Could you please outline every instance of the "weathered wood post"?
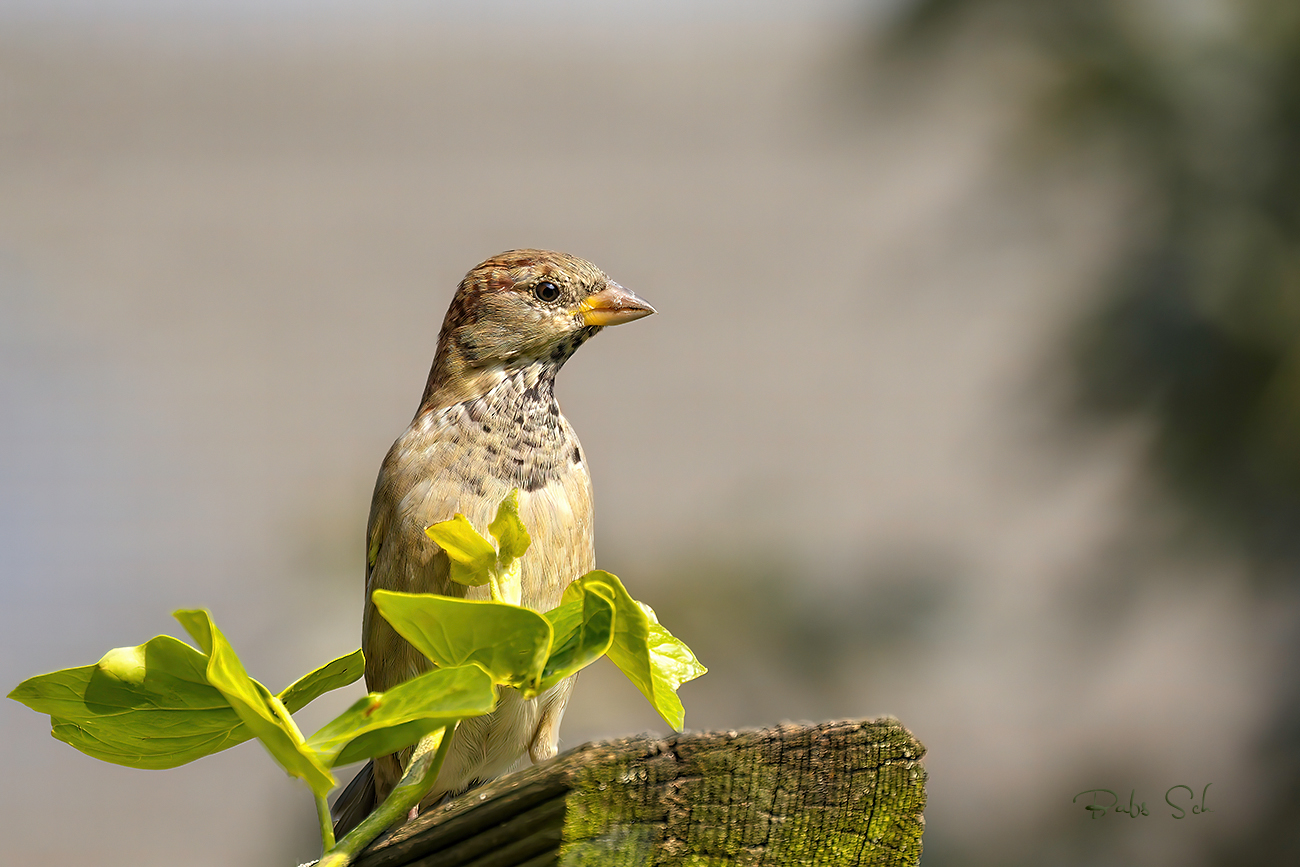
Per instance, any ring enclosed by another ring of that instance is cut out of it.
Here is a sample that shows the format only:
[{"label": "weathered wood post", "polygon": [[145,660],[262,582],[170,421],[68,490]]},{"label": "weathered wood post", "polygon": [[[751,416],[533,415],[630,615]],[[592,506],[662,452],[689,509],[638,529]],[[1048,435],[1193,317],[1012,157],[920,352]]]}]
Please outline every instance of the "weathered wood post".
[{"label": "weathered wood post", "polygon": [[419,817],[366,850],[356,867],[509,867],[790,867],[794,865],[918,865],[920,857],[925,795],[924,747],[895,719],[835,722],[813,726],[787,725],[757,731],[684,734],[660,740],[642,736],[581,746],[543,764],[502,778]]}]

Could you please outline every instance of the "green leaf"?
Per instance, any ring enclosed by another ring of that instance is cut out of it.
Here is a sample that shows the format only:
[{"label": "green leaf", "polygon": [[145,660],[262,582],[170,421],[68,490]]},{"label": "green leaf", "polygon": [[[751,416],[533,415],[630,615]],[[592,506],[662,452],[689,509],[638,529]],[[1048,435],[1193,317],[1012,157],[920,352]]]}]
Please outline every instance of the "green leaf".
[{"label": "green leaf", "polygon": [[338,658],[300,678],[280,693],[278,697],[290,713],[296,712],[324,693],[349,685],[364,675],[364,656],[360,648],[351,654]]},{"label": "green leaf", "polygon": [[531,538],[519,514],[519,489],[515,488],[500,503],[495,518],[489,525],[488,530],[498,542],[499,550],[499,562],[502,567],[507,567],[515,560],[522,557],[531,544]]},{"label": "green leaf", "polygon": [[426,734],[463,719],[491,712],[496,705],[496,692],[491,677],[476,664],[458,667],[437,669],[418,676],[382,693],[370,693],[307,739],[307,747],[315,752],[326,765],[333,767],[395,752],[415,743]]},{"label": "green leaf", "polygon": [[652,609],[647,604],[637,601],[649,620],[649,632],[647,646],[650,657],[652,677],[654,681],[654,695],[665,699],[665,707],[672,709],[672,718],[661,710],[661,715],[680,731],[684,721],[684,710],[675,692],[681,684],[702,676],[708,671],[698,660],[688,646],[674,636],[659,623]]},{"label": "green leaf", "polygon": [[206,674],[208,682],[219,690],[247,727],[290,775],[302,778],[317,795],[325,796],[335,785],[335,780],[313,752],[305,748],[302,736],[281,700],[248,676],[235,652],[215,625],[207,611],[199,610],[179,610],[173,613],[208,656]]},{"label": "green leaf", "polygon": [[611,602],[614,609],[614,629],[613,640],[607,652],[610,658],[638,688],[661,716],[675,729],[681,730],[684,720],[684,710],[674,690],[681,684],[706,672],[686,646],[660,625],[649,607],[633,600],[617,577],[602,570],[593,570],[575,581],[564,591],[563,602],[568,603],[594,593]]},{"label": "green leaf", "polygon": [[[50,717],[53,736],[98,759],[141,769],[170,769],[241,743],[261,732],[269,751],[293,773],[325,792],[334,782],[302,744],[302,737],[288,715],[327,691],[347,685],[363,675],[364,661],[360,650],[310,672],[274,698],[263,685],[248,677],[228,643],[204,611],[181,611],[176,615],[207,653],[201,652],[173,637],[160,634],[143,645],[112,649],[96,664],[67,669],[26,679],[9,696]],[[289,762],[282,761],[286,738],[291,744]],[[249,713],[260,719],[251,726],[243,718]],[[242,715],[234,703],[245,705]]]},{"label": "green leaf", "polygon": [[491,543],[476,531],[465,516],[458,513],[450,520],[437,523],[426,528],[424,533],[446,552],[451,562],[450,576],[454,582],[469,586],[479,586],[489,582],[495,571],[498,553]]},{"label": "green leaf", "polygon": [[253,736],[221,693],[206,681],[207,656],[175,638],[162,634],[141,645],[110,650],[98,663],[31,677],[17,686],[8,696],[51,718],[53,736],[93,757],[116,764],[145,769],[170,769],[244,742]]},{"label": "green leaf", "polygon": [[496,576],[494,599],[518,605],[522,602],[522,566],[520,559],[531,544],[531,539],[519,515],[519,491],[516,487],[500,502],[496,516],[489,526],[489,532],[497,539],[499,547]]},{"label": "green leaf", "polygon": [[497,684],[535,689],[540,680],[552,641],[552,627],[546,618],[530,609],[498,602],[457,599],[430,594],[416,594],[377,590],[371,595],[377,609],[399,634],[440,667],[452,667],[472,663],[482,666]]},{"label": "green leaf", "polygon": [[614,610],[612,603],[598,592],[586,592],[581,601],[575,600],[547,612],[544,616],[551,622],[554,632],[551,652],[544,667],[540,690],[546,690],[600,658],[608,651],[613,640]]}]

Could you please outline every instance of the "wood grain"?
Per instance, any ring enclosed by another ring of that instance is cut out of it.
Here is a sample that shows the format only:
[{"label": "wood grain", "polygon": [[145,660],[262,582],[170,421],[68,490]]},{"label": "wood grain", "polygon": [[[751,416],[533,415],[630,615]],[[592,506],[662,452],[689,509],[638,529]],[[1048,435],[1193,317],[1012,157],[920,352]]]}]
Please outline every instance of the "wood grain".
[{"label": "wood grain", "polygon": [[370,847],[357,862],[358,867],[633,867],[723,867],[787,867],[791,865],[911,865],[919,864],[925,800],[924,748],[896,719],[779,726],[763,730],[682,734],[667,738],[634,737],[580,746],[551,761],[502,778],[423,815]]}]

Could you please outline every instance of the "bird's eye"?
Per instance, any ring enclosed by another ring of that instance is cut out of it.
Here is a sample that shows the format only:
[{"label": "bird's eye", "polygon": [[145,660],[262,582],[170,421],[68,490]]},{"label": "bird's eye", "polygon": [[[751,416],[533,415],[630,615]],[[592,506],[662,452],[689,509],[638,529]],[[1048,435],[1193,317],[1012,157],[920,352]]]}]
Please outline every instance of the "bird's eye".
[{"label": "bird's eye", "polygon": [[548,281],[544,281],[536,284],[533,288],[533,293],[538,300],[549,303],[557,300],[560,296],[560,289],[553,283]]}]

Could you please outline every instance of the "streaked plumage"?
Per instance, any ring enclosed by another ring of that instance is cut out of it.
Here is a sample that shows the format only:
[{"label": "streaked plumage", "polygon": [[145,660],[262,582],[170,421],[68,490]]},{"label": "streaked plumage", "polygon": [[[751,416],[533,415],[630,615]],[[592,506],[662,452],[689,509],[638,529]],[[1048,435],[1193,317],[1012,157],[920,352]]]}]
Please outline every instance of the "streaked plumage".
[{"label": "streaked plumage", "polygon": [[[603,327],[646,316],[654,310],[586,261],[561,253],[522,249],[501,254],[475,267],[461,283],[448,310],[422,403],[409,428],[392,446],[380,470],[369,519],[363,644],[368,689],[379,692],[428,669],[431,664],[393,631],[368,600],[376,588],[487,599],[487,587],[469,588],[450,582],[448,557],[423,533],[426,526],[462,513],[482,531],[492,519],[498,503],[514,488],[520,489],[520,513],[534,541],[522,562],[523,605],[542,611],[556,606],[568,582],[594,568],[591,485],[581,446],[554,398],[554,376],[578,347]],[[491,715],[462,722],[428,804],[503,774],[528,755],[535,763],[556,753],[560,720],[573,685],[572,678],[527,703],[514,690],[503,690],[497,710]],[[340,797],[334,811],[342,831],[358,822],[399,780],[408,753],[378,758],[373,764],[373,790],[364,770]]]}]

